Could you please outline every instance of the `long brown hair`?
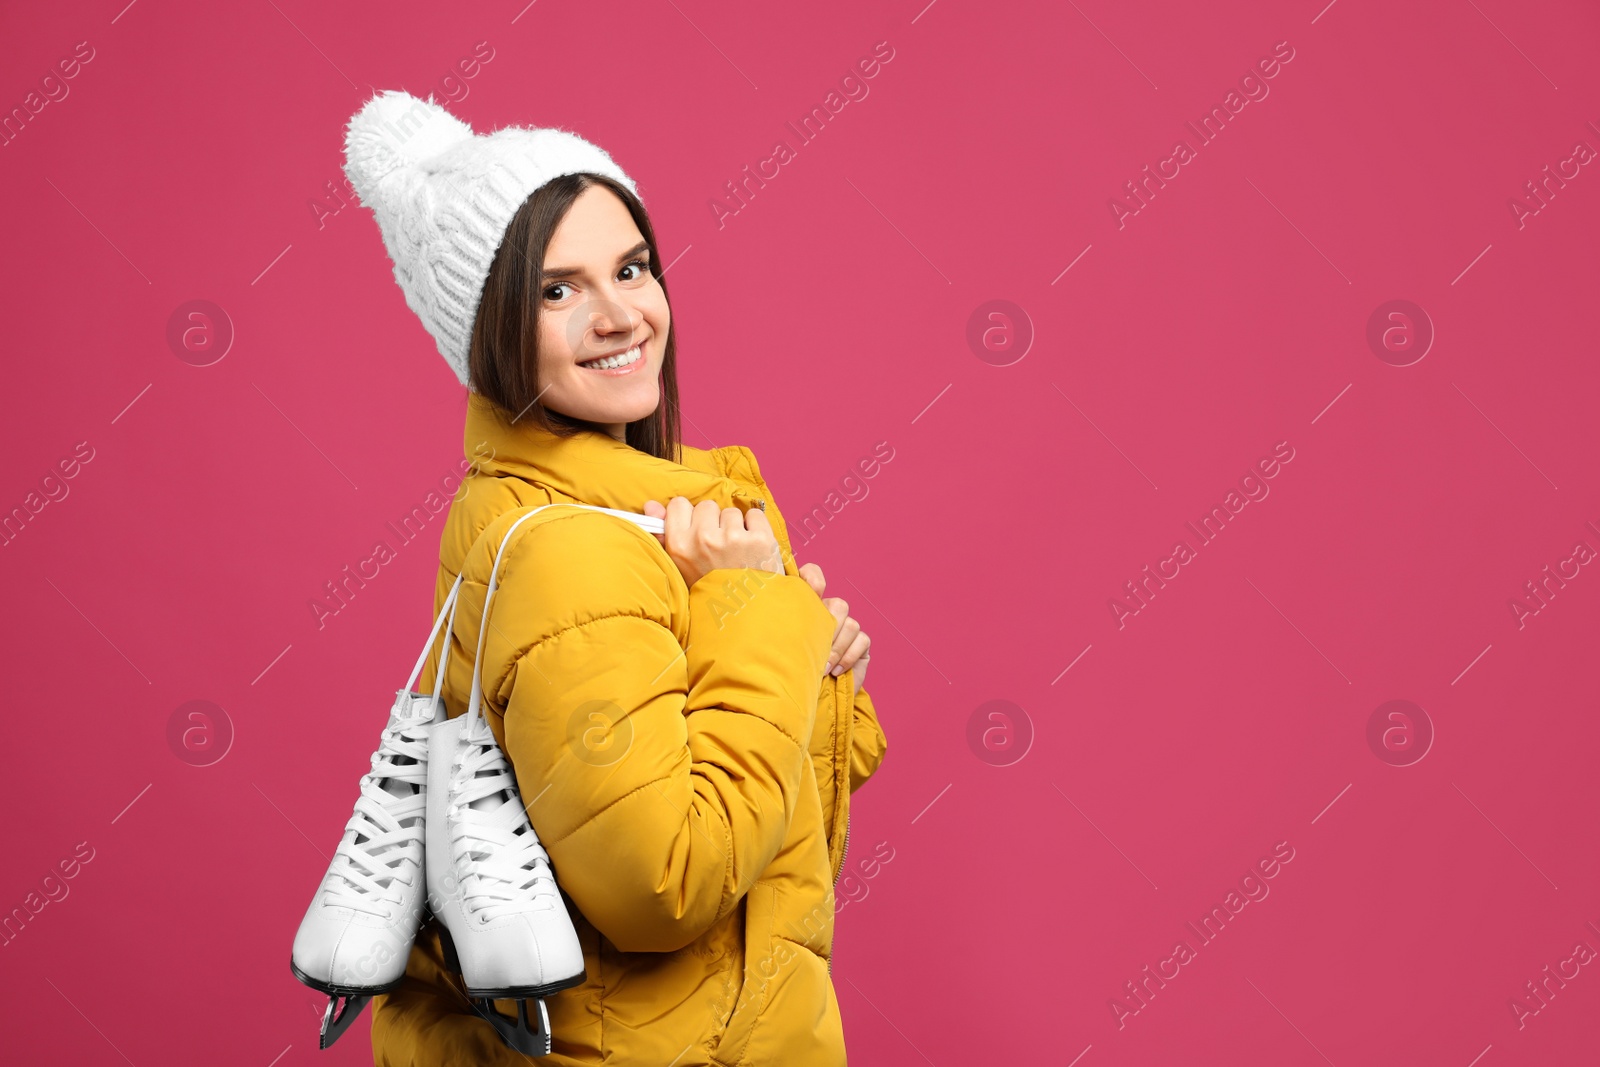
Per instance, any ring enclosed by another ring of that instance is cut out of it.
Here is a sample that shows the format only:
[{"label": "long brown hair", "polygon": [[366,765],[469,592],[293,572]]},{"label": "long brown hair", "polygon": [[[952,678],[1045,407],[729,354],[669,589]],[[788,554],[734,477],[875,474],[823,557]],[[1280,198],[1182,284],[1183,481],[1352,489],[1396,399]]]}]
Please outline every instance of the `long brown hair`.
[{"label": "long brown hair", "polygon": [[[605,186],[624,204],[650,249],[649,269],[667,295],[653,227],[642,204],[630,190],[610,177],[586,172],[561,176],[546,183],[529,196],[513,217],[491,265],[472,332],[468,361],[471,388],[501,408],[509,422],[529,418],[545,429],[565,438],[583,431],[605,432],[601,426],[547,408],[537,400],[541,392],[537,371],[537,344],[544,280],[543,261],[551,236],[576,199],[591,185]],[[681,444],[674,322],[668,329],[661,372],[661,399],[654,413],[626,425],[626,444],[658,458],[679,462]]]}]

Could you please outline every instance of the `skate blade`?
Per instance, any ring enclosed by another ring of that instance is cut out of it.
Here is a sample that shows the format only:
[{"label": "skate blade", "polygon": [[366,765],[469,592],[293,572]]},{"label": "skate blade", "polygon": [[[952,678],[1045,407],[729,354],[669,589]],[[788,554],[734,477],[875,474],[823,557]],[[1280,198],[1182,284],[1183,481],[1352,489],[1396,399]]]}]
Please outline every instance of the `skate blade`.
[{"label": "skate blade", "polygon": [[[459,977],[473,1010],[491,1025],[508,1048],[531,1057],[549,1056],[553,1047],[545,996],[579,985],[586,979],[586,971],[581,971],[569,978],[539,986],[528,986],[497,989],[479,989],[466,986],[453,940],[446,925],[441,921],[437,925],[445,968]],[[517,1004],[517,1016],[505,1017],[494,1006],[494,1000],[513,999]],[[535,1011],[531,1021],[528,1008],[529,999],[534,1001]]]},{"label": "skate blade", "polygon": [[543,999],[535,999],[534,1024],[531,1028],[527,999],[517,999],[517,1017],[509,1019],[494,1008],[493,1000],[485,999],[473,999],[474,1010],[494,1028],[504,1044],[513,1050],[531,1057],[548,1056],[552,1049],[552,1038],[546,1005]]},{"label": "skate blade", "polygon": [[[331,994],[323,1019],[319,1037],[319,1049],[325,1050],[332,1046],[354,1022],[371,998],[364,995],[349,995]],[[343,999],[343,1008],[339,1007]]]},{"label": "skate blade", "polygon": [[296,979],[309,987],[330,996],[324,1014],[319,1036],[319,1049],[327,1049],[352,1025],[372,996],[388,992],[398,987],[403,978],[380,987],[359,987],[331,984],[312,977],[304,972],[291,959],[291,971]]}]

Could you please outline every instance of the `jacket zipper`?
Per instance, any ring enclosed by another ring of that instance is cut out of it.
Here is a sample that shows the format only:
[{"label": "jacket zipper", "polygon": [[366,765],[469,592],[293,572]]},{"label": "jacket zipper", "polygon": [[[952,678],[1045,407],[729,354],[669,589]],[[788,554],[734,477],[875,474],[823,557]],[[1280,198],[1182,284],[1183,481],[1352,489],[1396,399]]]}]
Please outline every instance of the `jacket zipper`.
[{"label": "jacket zipper", "polygon": [[[845,865],[848,855],[850,828],[847,811],[845,832],[841,848],[841,856],[839,869],[833,880],[834,887],[844,873]],[[753,502],[755,507],[765,512],[766,508],[766,502],[764,498],[755,498]],[[832,950],[828,959],[828,972],[831,979],[832,959]],[[837,942],[835,941],[834,950],[836,951]],[[844,772],[848,775],[848,769]]]},{"label": "jacket zipper", "polygon": [[[839,870],[834,879],[835,886],[844,872],[848,853],[850,827],[847,813],[847,820],[841,853],[841,858]],[[831,971],[833,955],[837,950],[837,938],[835,936],[828,960],[828,973],[831,979]]]},{"label": "jacket zipper", "polygon": [[[835,887],[845,871],[847,861],[851,827],[848,806],[846,812],[846,824],[841,849],[841,855],[838,871],[834,878],[833,883]],[[837,950],[837,938],[835,936],[828,960],[828,972],[831,981],[831,972],[833,955]],[[848,751],[843,772],[847,777],[849,773]],[[836,774],[841,772],[836,768]],[[853,715],[853,708],[849,714]],[[847,789],[846,798],[849,798]]]}]

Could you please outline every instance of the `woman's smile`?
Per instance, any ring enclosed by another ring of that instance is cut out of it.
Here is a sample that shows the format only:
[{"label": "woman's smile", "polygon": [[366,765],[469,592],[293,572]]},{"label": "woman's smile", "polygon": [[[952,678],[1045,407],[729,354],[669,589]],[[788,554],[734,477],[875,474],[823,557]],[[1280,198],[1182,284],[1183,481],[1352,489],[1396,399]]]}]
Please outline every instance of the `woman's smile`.
[{"label": "woman's smile", "polygon": [[624,351],[580,362],[577,366],[599,373],[615,377],[626,376],[646,367],[649,362],[644,353],[644,342],[639,342]]}]

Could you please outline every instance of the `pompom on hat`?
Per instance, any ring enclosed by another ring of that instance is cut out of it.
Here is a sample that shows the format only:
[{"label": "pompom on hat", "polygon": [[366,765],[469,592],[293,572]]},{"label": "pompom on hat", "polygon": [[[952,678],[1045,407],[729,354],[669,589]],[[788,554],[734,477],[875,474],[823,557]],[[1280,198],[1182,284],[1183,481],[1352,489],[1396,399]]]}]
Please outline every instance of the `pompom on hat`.
[{"label": "pompom on hat", "polygon": [[378,91],[351,119],[346,130],[344,170],[363,206],[372,210],[408,306],[417,314],[460,381],[469,385],[468,358],[471,333],[491,264],[513,216],[535,190],[557,177],[584,171],[614,178],[638,196],[635,184],[604,150],[571,132],[557,128],[506,127],[480,135],[429,97],[425,102],[401,90]]}]

